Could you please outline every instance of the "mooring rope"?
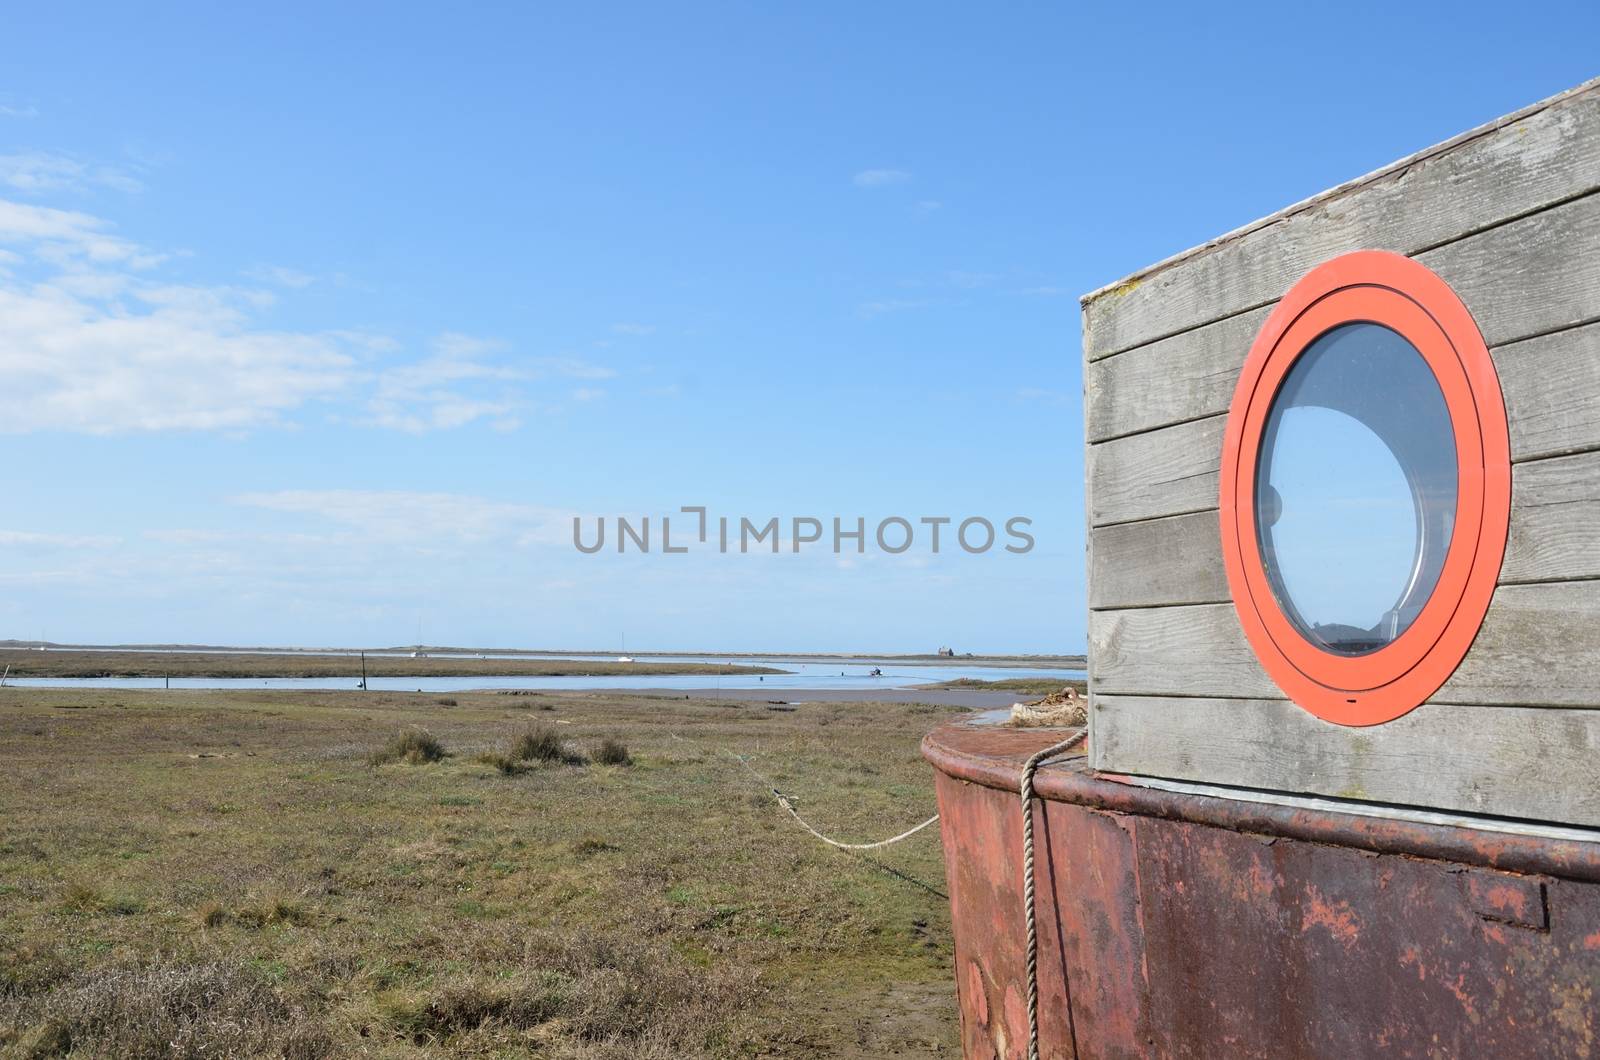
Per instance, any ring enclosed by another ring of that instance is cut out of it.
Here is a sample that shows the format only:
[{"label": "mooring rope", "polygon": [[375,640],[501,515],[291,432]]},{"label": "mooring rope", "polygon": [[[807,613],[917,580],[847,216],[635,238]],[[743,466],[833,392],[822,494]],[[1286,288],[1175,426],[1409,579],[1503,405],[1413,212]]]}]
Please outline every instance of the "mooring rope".
[{"label": "mooring rope", "polygon": [[[744,756],[736,755],[724,748],[716,748],[720,753],[739,763],[769,791],[794,820],[813,836],[824,843],[842,850],[863,851],[883,848],[907,839],[940,820],[938,813],[908,830],[891,838],[871,843],[846,843],[823,834],[800,816],[793,805],[793,799],[775,786],[769,778],[754,769]],[[669,730],[670,737],[678,742],[689,743],[677,733]]]},{"label": "mooring rope", "polygon": [[[1027,1014],[1029,1038],[1028,1060],[1039,1060],[1037,946],[1034,867],[1033,786],[1036,771],[1044,761],[1071,749],[1084,741],[1089,734],[1086,729],[1064,740],[1035,752],[1025,763],[1021,773],[1019,792],[1023,813],[1023,873],[1026,938]],[[810,834],[825,843],[843,850],[870,850],[892,845],[916,834],[939,820],[938,814],[899,835],[875,843],[855,844],[842,842],[825,835],[804,820],[795,809],[790,798],[775,786],[770,779],[754,769],[744,757],[719,747],[719,752],[738,762],[769,790],[783,808]],[[688,742],[673,731],[671,737],[681,742]]]},{"label": "mooring rope", "polygon": [[1039,751],[1026,761],[1021,774],[1020,793],[1023,815],[1023,871],[1026,937],[1027,1013],[1029,1037],[1028,1060],[1039,1060],[1037,952],[1037,934],[1035,900],[1033,819],[1032,809],[1034,774],[1043,761],[1070,749],[1085,740],[1088,734],[1086,729],[1069,738]]},{"label": "mooring rope", "polygon": [[823,834],[802,818],[794,807],[792,798],[781,791],[766,777],[754,769],[743,756],[736,755],[724,749],[719,749],[724,754],[737,761],[759,781],[764,785],[791,817],[813,836],[824,843],[843,850],[864,851],[886,847],[911,837],[939,820],[938,813],[908,830],[891,838],[871,843],[849,843],[840,841]]}]

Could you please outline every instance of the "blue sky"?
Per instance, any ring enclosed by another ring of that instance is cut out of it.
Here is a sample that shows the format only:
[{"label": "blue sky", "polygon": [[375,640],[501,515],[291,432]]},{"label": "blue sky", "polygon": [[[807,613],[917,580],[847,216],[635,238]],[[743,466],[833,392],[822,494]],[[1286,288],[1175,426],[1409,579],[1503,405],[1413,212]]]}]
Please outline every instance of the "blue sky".
[{"label": "blue sky", "polygon": [[[0,45],[0,369],[8,399],[0,430],[9,454],[0,532],[0,636],[62,640],[356,645],[430,643],[629,648],[1080,651],[1085,643],[1078,295],[1188,246],[1594,75],[1595,5],[1382,7],[1220,9],[1036,5],[273,5],[252,14],[205,5],[32,5],[9,12]],[[571,515],[664,514],[695,503],[734,517],[1028,516],[1037,544],[1026,553],[582,555],[570,546]]]}]

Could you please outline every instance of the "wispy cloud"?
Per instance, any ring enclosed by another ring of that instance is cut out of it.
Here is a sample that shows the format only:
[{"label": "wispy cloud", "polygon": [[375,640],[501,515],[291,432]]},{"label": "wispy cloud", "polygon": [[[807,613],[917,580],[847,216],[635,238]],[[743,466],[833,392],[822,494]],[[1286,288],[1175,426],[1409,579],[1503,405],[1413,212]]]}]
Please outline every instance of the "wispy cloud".
[{"label": "wispy cloud", "polygon": [[107,535],[74,535],[8,530],[0,530],[0,547],[13,548],[57,549],[73,550],[91,548],[109,548],[121,542],[119,537]]},{"label": "wispy cloud", "polygon": [[[292,425],[310,409],[322,405],[332,419],[413,433],[455,428],[482,421],[500,429],[513,429],[530,400],[521,387],[539,379],[600,380],[616,376],[610,368],[568,357],[518,358],[502,341],[452,332],[439,334],[424,357],[408,362],[392,338],[356,330],[298,331],[273,328],[265,318],[280,296],[260,287],[164,283],[157,270],[167,256],[119,235],[109,221],[87,213],[0,199],[0,374],[7,378],[10,410],[0,421],[0,434],[49,430],[97,434],[173,430],[243,431]],[[263,265],[256,278],[294,291],[312,279],[295,270]],[[570,399],[552,386],[544,403]]]},{"label": "wispy cloud", "polygon": [[854,185],[864,188],[876,188],[905,183],[912,179],[912,173],[903,170],[888,168],[877,168],[859,171],[852,177]]},{"label": "wispy cloud", "polygon": [[143,190],[142,182],[125,170],[115,167],[89,163],[68,155],[39,151],[27,151],[0,155],[0,184],[25,194],[36,194],[65,190],[83,190],[93,187],[105,187],[132,194]]},{"label": "wispy cloud", "polygon": [[[602,380],[616,377],[613,369],[568,357],[515,358],[502,340],[448,332],[434,339],[432,356],[417,362],[386,369],[379,374],[364,423],[413,433],[461,427],[480,420],[499,430],[515,430],[528,410],[553,404],[549,395],[536,398],[526,388],[540,379]],[[572,400],[585,401],[602,392],[579,389],[571,394]]]},{"label": "wispy cloud", "polygon": [[344,490],[285,490],[241,494],[231,499],[234,504],[279,512],[312,516],[348,529],[367,539],[381,541],[453,540],[472,543],[508,538],[519,544],[570,544],[572,511],[503,501],[469,495],[435,492]]},{"label": "wispy cloud", "polygon": [[285,413],[309,400],[333,394],[354,382],[355,359],[335,337],[253,328],[251,316],[261,308],[249,293],[228,288],[158,283],[147,274],[163,257],[114,234],[107,222],[86,214],[0,200],[0,239],[21,262],[0,278],[0,372],[8,381],[9,412],[0,421],[0,432],[17,433],[48,429],[97,434],[174,429],[247,429],[281,422]]},{"label": "wispy cloud", "polygon": [[612,325],[611,330],[618,334],[634,336],[644,336],[654,333],[657,328],[653,325],[634,323],[617,323]]},{"label": "wispy cloud", "polygon": [[13,96],[0,94],[0,118],[30,119],[38,117],[40,110],[32,103]]},{"label": "wispy cloud", "polygon": [[1059,297],[1071,295],[1071,290],[1066,287],[1047,285],[1020,289],[1017,293],[1024,296],[1041,297]]},{"label": "wispy cloud", "polygon": [[247,278],[257,282],[270,284],[285,288],[298,290],[311,286],[317,280],[314,275],[295,269],[281,266],[259,265],[248,270],[244,274]]},{"label": "wispy cloud", "polygon": [[931,213],[940,210],[943,205],[941,201],[932,199],[925,199],[915,202],[915,209],[922,213]]},{"label": "wispy cloud", "polygon": [[520,396],[507,390],[505,384],[527,379],[526,373],[493,360],[505,350],[502,342],[451,332],[434,339],[434,355],[421,361],[388,369],[379,375],[376,391],[368,402],[369,424],[415,433],[459,427],[480,419],[487,419],[506,430],[517,426],[516,413],[522,402]]}]

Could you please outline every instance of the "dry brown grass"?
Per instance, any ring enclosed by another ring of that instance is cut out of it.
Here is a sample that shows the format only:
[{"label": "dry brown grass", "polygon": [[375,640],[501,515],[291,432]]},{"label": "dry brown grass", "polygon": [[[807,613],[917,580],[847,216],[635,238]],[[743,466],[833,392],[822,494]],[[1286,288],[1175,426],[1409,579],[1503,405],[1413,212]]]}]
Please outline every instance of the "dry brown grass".
[{"label": "dry brown grass", "polygon": [[[503,754],[527,729],[526,703],[516,697],[461,692],[452,708],[432,696],[349,692],[155,692],[0,689],[0,702],[0,1032],[0,1056],[534,1056],[572,1060],[686,1057],[947,1057],[957,1043],[947,914],[937,833],[931,831],[865,860],[811,842],[722,751],[737,751],[807,804],[809,817],[845,838],[880,838],[931,812],[931,776],[916,746],[939,712],[926,707],[825,703],[778,715],[757,704],[572,694],[538,698],[555,710],[540,716],[563,749],[625,741],[632,768],[485,768],[481,754]],[[370,749],[413,729],[456,751],[423,768],[368,768]]]},{"label": "dry brown grass", "polygon": [[441,761],[447,756],[444,745],[426,729],[412,727],[400,730],[369,757],[369,763],[375,766],[398,762],[413,765],[421,765]]},{"label": "dry brown grass", "polygon": [[596,762],[604,765],[625,766],[632,765],[632,759],[627,747],[623,742],[615,738],[609,737],[602,740],[594,756]]}]

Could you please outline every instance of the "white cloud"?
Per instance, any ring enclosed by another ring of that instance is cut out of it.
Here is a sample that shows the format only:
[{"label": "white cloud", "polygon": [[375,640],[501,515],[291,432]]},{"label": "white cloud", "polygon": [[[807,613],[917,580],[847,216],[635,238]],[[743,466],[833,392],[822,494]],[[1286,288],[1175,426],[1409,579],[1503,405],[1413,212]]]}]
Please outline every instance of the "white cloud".
[{"label": "white cloud", "polygon": [[[367,407],[367,424],[412,432],[459,427],[482,419],[495,429],[510,430],[520,425],[519,415],[538,404],[527,396],[523,386],[551,376],[595,381],[616,376],[612,369],[571,358],[509,358],[505,342],[447,331],[434,340],[434,355],[421,361],[381,371]],[[571,396],[577,401],[589,400],[589,393],[581,388]]]},{"label": "white cloud", "polygon": [[232,499],[236,504],[279,512],[317,517],[350,529],[364,539],[391,542],[451,540],[476,544],[495,539],[510,539],[519,544],[570,544],[572,513],[565,510],[500,501],[469,495],[432,492],[341,490],[288,490],[242,494]]},{"label": "white cloud", "polygon": [[295,269],[279,266],[261,265],[244,272],[246,278],[259,282],[292,289],[303,289],[313,284],[317,277]]},{"label": "white cloud", "polygon": [[553,357],[532,359],[528,363],[540,372],[570,378],[593,380],[611,379],[617,377],[617,372],[607,367],[594,364],[577,359]]},{"label": "white cloud", "polygon": [[0,96],[0,118],[8,118],[29,119],[38,117],[40,111],[33,104],[7,96]]},{"label": "white cloud", "polygon": [[82,190],[96,185],[131,193],[143,191],[143,184],[124,170],[108,166],[91,164],[67,155],[40,151],[27,151],[0,155],[0,184],[24,193],[33,194],[61,190]]},{"label": "white cloud", "polygon": [[[353,402],[356,413],[333,418],[412,432],[449,429],[480,421],[511,430],[529,401],[520,387],[540,378],[606,379],[616,375],[611,369],[567,357],[514,359],[503,342],[451,332],[440,334],[428,355],[409,364],[399,360],[399,345],[385,336],[354,330],[315,332],[272,329],[263,318],[280,296],[261,288],[162,282],[151,273],[165,257],[117,234],[110,222],[90,214],[0,199],[0,377],[6,378],[9,410],[0,420],[0,434],[50,430],[97,434],[169,430],[243,430],[288,426],[313,402]],[[261,275],[290,288],[302,285],[303,273],[268,266]]]},{"label": "white cloud", "polygon": [[48,282],[35,285],[0,284],[0,372],[7,380],[11,409],[0,421],[0,431],[15,433],[51,429],[98,434],[175,429],[245,429],[281,423],[284,414],[311,399],[328,396],[351,384],[355,362],[334,339],[316,335],[248,330],[246,312],[222,291],[171,287],[134,291],[125,298],[114,279],[104,292],[87,292]]},{"label": "white cloud", "polygon": [[856,173],[852,179],[856,186],[864,188],[876,188],[908,182],[913,174],[903,170],[886,168],[864,170]]},{"label": "white cloud", "polygon": [[121,539],[115,536],[103,535],[68,535],[22,531],[0,530],[0,547],[11,548],[38,548],[61,549],[107,548],[119,544]]},{"label": "white cloud", "polygon": [[943,204],[939,200],[929,199],[918,200],[914,207],[919,211],[925,213],[931,213],[941,209]]},{"label": "white cloud", "polygon": [[653,325],[634,323],[617,323],[612,325],[612,332],[633,336],[644,336],[654,333],[657,328]]}]

